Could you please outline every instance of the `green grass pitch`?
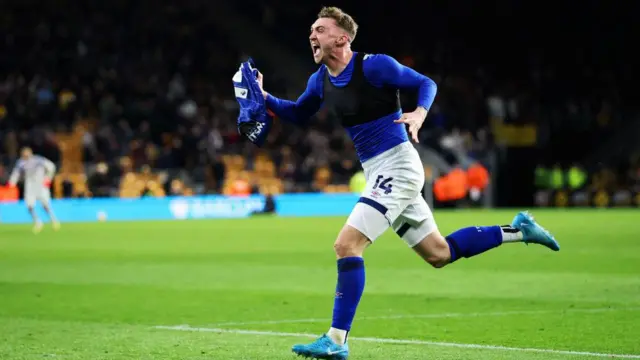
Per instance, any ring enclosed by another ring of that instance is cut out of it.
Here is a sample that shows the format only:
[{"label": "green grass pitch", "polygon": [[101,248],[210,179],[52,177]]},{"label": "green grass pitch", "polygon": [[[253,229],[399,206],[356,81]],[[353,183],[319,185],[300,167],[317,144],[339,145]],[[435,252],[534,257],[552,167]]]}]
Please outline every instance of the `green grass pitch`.
[{"label": "green grass pitch", "polygon": [[[0,225],[0,359],[192,359],[295,359],[290,345],[311,340],[303,334],[320,334],[329,328],[337,272],[331,245],[345,218],[288,218],[262,217],[239,220],[65,224],[59,233],[47,228],[39,235],[32,235],[29,226]],[[540,210],[533,215],[559,239],[562,249],[558,254],[536,245],[508,244],[477,257],[436,270],[423,262],[390,231],[366,251],[367,286],[351,334],[351,359],[599,359],[622,353],[628,358],[640,358],[640,210]],[[444,234],[464,226],[510,223],[515,211],[435,211],[439,227]]]}]

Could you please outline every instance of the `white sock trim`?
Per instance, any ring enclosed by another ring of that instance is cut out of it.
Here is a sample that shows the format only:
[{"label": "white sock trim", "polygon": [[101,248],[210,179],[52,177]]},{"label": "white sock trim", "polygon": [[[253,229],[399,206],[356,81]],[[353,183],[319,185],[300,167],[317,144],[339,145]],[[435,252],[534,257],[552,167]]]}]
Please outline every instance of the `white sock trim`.
[{"label": "white sock trim", "polygon": [[503,243],[514,242],[521,242],[523,239],[523,234],[521,231],[509,226],[509,227],[502,226],[501,228],[502,236],[502,241]]},{"label": "white sock trim", "polygon": [[327,333],[327,334],[336,344],[340,345],[344,345],[346,341],[347,332],[346,330],[338,329],[331,327]]}]

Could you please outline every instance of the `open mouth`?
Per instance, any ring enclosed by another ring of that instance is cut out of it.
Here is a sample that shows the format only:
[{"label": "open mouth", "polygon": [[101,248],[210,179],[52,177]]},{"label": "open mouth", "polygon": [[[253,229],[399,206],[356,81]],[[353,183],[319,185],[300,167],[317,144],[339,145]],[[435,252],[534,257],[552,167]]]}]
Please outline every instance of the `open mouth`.
[{"label": "open mouth", "polygon": [[319,55],[320,51],[320,46],[315,44],[313,44],[311,45],[314,56],[315,56]]}]

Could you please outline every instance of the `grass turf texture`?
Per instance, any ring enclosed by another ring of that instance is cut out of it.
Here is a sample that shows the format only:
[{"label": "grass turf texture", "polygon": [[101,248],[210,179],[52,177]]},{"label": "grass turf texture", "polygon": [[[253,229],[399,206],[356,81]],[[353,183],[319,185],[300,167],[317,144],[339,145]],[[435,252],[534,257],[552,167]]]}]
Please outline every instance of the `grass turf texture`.
[{"label": "grass turf texture", "polygon": [[[29,226],[0,225],[0,359],[257,359],[295,359],[289,347],[308,338],[251,334],[173,331],[153,327],[186,324],[195,327],[320,334],[329,327],[336,273],[332,244],[344,218],[258,218],[239,220],[65,224],[59,233],[47,228],[39,235],[31,235]],[[449,347],[436,345],[365,342],[354,338],[367,337],[602,353],[640,355],[640,214],[637,210],[575,211],[537,210],[533,215],[559,239],[562,249],[558,254],[536,245],[508,244],[472,259],[465,259],[438,271],[425,264],[390,231],[366,251],[367,286],[353,327],[351,346],[351,359],[564,359],[597,358],[584,355]],[[445,234],[464,226],[510,223],[515,211],[440,211],[435,213],[440,229]]]}]

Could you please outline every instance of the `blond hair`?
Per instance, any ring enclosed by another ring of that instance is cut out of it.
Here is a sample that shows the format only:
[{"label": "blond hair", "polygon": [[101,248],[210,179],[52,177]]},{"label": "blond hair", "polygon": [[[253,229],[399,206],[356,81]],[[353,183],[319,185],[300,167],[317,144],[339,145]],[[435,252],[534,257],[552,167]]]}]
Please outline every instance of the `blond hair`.
[{"label": "blond hair", "polygon": [[318,14],[318,18],[330,18],[335,20],[338,27],[344,30],[349,36],[349,42],[353,42],[355,38],[357,33],[358,25],[351,16],[343,11],[339,8],[335,7],[323,7]]}]

